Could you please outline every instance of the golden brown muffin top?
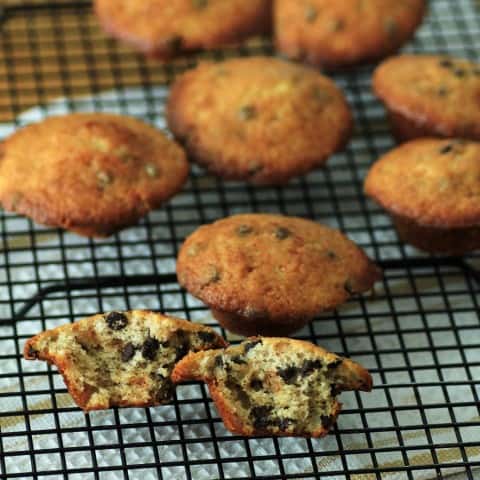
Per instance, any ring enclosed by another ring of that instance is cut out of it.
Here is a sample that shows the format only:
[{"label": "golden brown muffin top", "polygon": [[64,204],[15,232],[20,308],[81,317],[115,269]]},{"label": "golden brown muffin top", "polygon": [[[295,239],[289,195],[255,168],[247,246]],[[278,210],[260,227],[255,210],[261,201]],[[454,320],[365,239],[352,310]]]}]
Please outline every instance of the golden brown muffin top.
[{"label": "golden brown muffin top", "polygon": [[431,55],[404,55],[388,59],[378,67],[374,75],[373,87],[376,93],[388,108],[425,125],[430,126],[445,136],[456,136],[474,139],[480,139],[480,65],[466,60],[450,57]]},{"label": "golden brown muffin top", "polygon": [[135,45],[141,50],[159,57],[169,57],[182,51],[203,48],[214,48],[226,43],[238,41],[251,34],[264,33],[271,28],[271,0],[124,0],[95,0],[95,9],[102,25],[107,31]]},{"label": "golden brown muffin top", "polygon": [[187,238],[180,251],[177,264],[177,273],[179,281],[188,291],[214,309],[241,315],[248,318],[263,317],[281,320],[292,318],[311,318],[321,311],[335,308],[354,294],[368,291],[379,278],[379,271],[362,250],[339,231],[301,218],[264,214],[245,214],[230,217],[201,227]]},{"label": "golden brown muffin top", "polygon": [[188,173],[188,165],[183,150],[158,130],[134,118],[107,114],[93,113],[52,117],[40,123],[30,125],[18,131],[0,145],[0,201],[5,208],[29,216],[40,223],[57,226],[91,236],[102,236],[110,234],[122,227],[134,223],[151,209],[158,207],[182,187]]},{"label": "golden brown muffin top", "polygon": [[305,173],[323,164],[331,154],[343,147],[349,138],[352,128],[352,117],[344,96],[331,80],[312,69],[268,57],[252,57],[217,63],[205,63],[181,76],[174,84],[168,104],[168,122],[173,133],[184,142],[193,159],[206,166],[215,173],[229,179],[244,179],[263,184],[273,184],[284,183],[292,177]]},{"label": "golden brown muffin top", "polygon": [[294,58],[304,59],[311,63],[324,66],[328,68],[344,67],[381,58],[395,51],[413,36],[425,13],[426,7],[424,0],[277,0],[275,4],[274,19],[277,45],[281,51]]},{"label": "golden brown muffin top", "polygon": [[368,174],[365,185],[365,192],[386,209],[394,214],[409,218],[424,226],[448,228],[476,226],[480,225],[480,144],[461,140],[420,139],[405,144],[389,152],[374,165]]}]

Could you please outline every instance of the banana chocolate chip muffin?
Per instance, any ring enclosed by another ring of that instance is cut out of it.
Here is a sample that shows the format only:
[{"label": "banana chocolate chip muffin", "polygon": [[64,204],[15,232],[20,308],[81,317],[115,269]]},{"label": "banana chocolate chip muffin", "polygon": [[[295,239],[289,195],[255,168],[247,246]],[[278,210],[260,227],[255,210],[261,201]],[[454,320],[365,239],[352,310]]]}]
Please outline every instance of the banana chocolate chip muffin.
[{"label": "banana chocolate chip muffin", "polygon": [[137,310],[128,312],[111,312],[94,316],[44,332],[28,340],[24,349],[24,357],[29,360],[45,360],[57,366],[65,381],[69,392],[79,407],[86,411],[110,408],[114,406],[129,407],[151,406],[166,403],[172,399],[174,388],[170,378],[175,363],[189,353],[207,349],[226,347],[226,342],[210,328],[183,320],[165,316],[154,312]]},{"label": "banana chocolate chip muffin", "polygon": [[190,380],[200,380],[207,383],[211,395],[227,429],[234,433],[247,436],[259,435],[324,437],[335,423],[342,405],[335,399],[340,392],[352,390],[371,391],[372,379],[368,371],[358,364],[348,359],[340,357],[308,342],[284,338],[268,338],[256,337],[247,340],[239,345],[230,347],[225,350],[213,350],[189,354],[178,363],[171,374],[173,382],[178,383]]},{"label": "banana chocolate chip muffin", "polygon": [[301,218],[264,214],[246,214],[229,217],[201,227],[187,238],[180,251],[177,262],[177,274],[179,282],[193,295],[208,305],[216,319],[228,330],[245,335],[285,335],[300,329],[322,311],[331,310],[342,304],[354,295],[370,290],[381,275],[379,269],[372,263],[361,249],[339,231]]},{"label": "banana chocolate chip muffin", "polygon": [[373,166],[368,175],[365,184],[365,192],[392,215],[399,235],[402,240],[428,252],[459,255],[480,248],[480,143],[462,140],[419,139],[404,144],[388,153]]},{"label": "banana chocolate chip muffin", "polygon": [[188,176],[188,163],[182,149],[158,130],[134,118],[100,113],[81,113],[49,118],[19,130],[0,144],[0,203],[5,209],[28,216],[38,223],[59,227],[90,237],[104,237],[135,223],[151,210],[159,207],[182,188]]},{"label": "banana chocolate chip muffin", "polygon": [[373,87],[376,94],[386,106],[394,135],[400,142],[422,137],[457,137],[480,141],[480,64],[458,58],[434,55],[403,55],[387,60],[378,67],[374,75]]},{"label": "banana chocolate chip muffin", "polygon": [[251,57],[231,60],[220,63],[205,63],[179,77],[173,85],[168,104],[167,114],[169,126],[174,134],[185,146],[191,160],[197,162],[224,179],[244,180],[257,184],[284,184],[293,177],[301,175],[323,165],[331,155],[345,146],[351,135],[353,123],[350,110],[343,94],[331,80],[312,69],[269,57]]},{"label": "banana chocolate chip muffin", "polygon": [[202,49],[211,49],[241,41],[252,35],[267,33],[271,30],[272,0],[112,0],[95,0],[94,4],[95,10],[101,24],[106,31],[147,54],[162,59],[167,59],[183,52]]},{"label": "banana chocolate chip muffin", "polygon": [[421,23],[426,11],[426,1],[420,0],[276,0],[274,8],[274,20],[276,43],[278,49],[289,57],[300,60],[332,70],[372,62],[392,54],[413,37],[416,30]]}]

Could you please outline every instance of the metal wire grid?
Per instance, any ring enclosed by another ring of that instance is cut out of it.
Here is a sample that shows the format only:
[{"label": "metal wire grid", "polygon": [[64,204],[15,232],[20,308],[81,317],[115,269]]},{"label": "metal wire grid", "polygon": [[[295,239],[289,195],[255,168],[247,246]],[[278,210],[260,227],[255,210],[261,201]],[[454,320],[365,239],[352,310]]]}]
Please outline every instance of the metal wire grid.
[{"label": "metal wire grid", "polygon": [[[0,212],[0,451],[0,478],[93,479],[339,478],[351,480],[441,478],[459,470],[473,480],[480,465],[479,388],[480,384],[479,257],[475,255],[463,259],[431,258],[399,243],[388,217],[362,196],[362,180],[371,162],[393,145],[379,105],[370,92],[370,68],[334,77],[346,92],[358,118],[355,138],[346,152],[335,157],[326,169],[296,180],[283,188],[252,188],[240,183],[225,183],[194,168],[187,189],[163,209],[152,213],[141,224],[104,241],[93,241],[33,224],[25,218]],[[375,388],[371,395],[343,394],[344,413],[329,438],[320,440],[258,438],[249,440],[229,435],[223,426],[204,387],[196,384],[179,387],[174,405],[150,409],[116,409],[84,415],[73,405],[57,372],[44,364],[21,360],[21,349],[26,338],[40,331],[99,311],[128,308],[151,308],[216,326],[204,306],[177,287],[173,264],[180,243],[197,226],[227,215],[247,211],[268,211],[305,216],[341,228],[385,268],[385,279],[374,300],[360,298],[338,311],[319,318],[297,335],[361,361],[374,374]],[[166,65],[150,63],[113,41],[107,41],[97,27],[87,2],[13,2],[6,2],[0,40],[0,118],[4,123],[1,136],[32,118],[20,114],[31,106],[40,118],[55,111],[50,100],[61,96],[67,110],[86,108],[136,113],[139,101],[145,104],[144,119],[161,125],[166,91],[157,85],[168,84],[178,72],[194,64],[197,56]],[[411,48],[416,51],[448,52],[478,60],[480,14],[471,0],[433,0],[428,21]],[[272,54],[271,45],[264,39],[242,47],[199,56],[220,59],[231,55]]]}]

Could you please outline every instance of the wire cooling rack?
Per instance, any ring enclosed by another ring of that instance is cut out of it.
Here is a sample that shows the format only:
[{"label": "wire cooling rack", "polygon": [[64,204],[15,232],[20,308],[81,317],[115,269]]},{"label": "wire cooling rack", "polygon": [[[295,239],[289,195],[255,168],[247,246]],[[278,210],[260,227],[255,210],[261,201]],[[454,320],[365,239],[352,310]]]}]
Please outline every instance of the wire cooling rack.
[{"label": "wire cooling rack", "polygon": [[[370,164],[393,145],[382,109],[370,91],[371,68],[363,68],[334,77],[348,96],[358,121],[354,138],[346,152],[335,156],[326,168],[296,180],[283,188],[257,188],[238,183],[223,183],[194,167],[187,188],[164,208],[150,214],[140,224],[106,240],[95,241],[36,225],[24,218],[0,212],[0,479],[215,479],[284,478],[358,480],[442,479],[459,472],[469,479],[480,478],[480,390],[479,255],[462,258],[429,257],[399,243],[388,217],[362,196],[362,180]],[[183,238],[200,225],[230,214],[250,211],[277,212],[308,217],[342,229],[384,267],[385,277],[374,298],[358,298],[335,312],[320,317],[297,335],[362,362],[374,375],[375,388],[371,394],[343,394],[344,412],[330,436],[320,440],[233,437],[225,430],[203,384],[180,386],[174,404],[150,409],[116,409],[84,415],[74,406],[57,371],[41,362],[25,362],[20,355],[26,338],[41,331],[90,314],[113,309],[150,308],[216,326],[206,308],[179,288],[174,277],[175,256]],[[163,112],[167,86],[177,73],[193,65],[200,58],[222,59],[229,56],[274,53],[268,40],[254,40],[246,46],[160,64],[143,59],[115,41],[107,40],[98,28],[88,1],[27,1],[3,0],[0,10],[0,137],[4,137],[19,126],[53,114],[71,111],[112,111],[135,115],[164,128]],[[474,0],[432,0],[428,20],[408,49],[421,52],[447,52],[477,60],[480,46],[480,13]]]}]

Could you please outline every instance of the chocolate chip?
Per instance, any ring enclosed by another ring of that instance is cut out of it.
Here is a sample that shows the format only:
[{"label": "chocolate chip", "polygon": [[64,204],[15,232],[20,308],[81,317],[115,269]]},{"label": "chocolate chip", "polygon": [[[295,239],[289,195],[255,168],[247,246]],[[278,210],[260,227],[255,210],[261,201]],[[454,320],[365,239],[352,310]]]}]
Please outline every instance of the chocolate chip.
[{"label": "chocolate chip", "polygon": [[171,36],[165,43],[165,45],[168,51],[172,54],[178,53],[181,49],[182,47],[183,41],[182,37],[178,36]]},{"label": "chocolate chip", "polygon": [[231,361],[234,363],[239,365],[243,364],[247,364],[247,361],[240,356],[238,355],[233,357],[232,356]]},{"label": "chocolate chip", "polygon": [[76,338],[76,342],[80,345],[81,349],[85,352],[88,353],[90,352],[90,348],[89,345],[81,341],[80,339]]},{"label": "chocolate chip", "polygon": [[216,283],[220,281],[221,277],[219,270],[215,266],[211,265],[209,269],[209,278],[207,284]]},{"label": "chocolate chip", "polygon": [[157,339],[152,337],[148,337],[145,341],[142,346],[142,357],[148,360],[154,360],[155,358],[160,345],[158,340]]},{"label": "chocolate chip", "polygon": [[121,354],[121,358],[122,362],[127,362],[133,358],[135,354],[135,346],[131,343],[127,343],[123,348]]},{"label": "chocolate chip", "polygon": [[174,386],[170,379],[165,379],[163,376],[159,375],[160,381],[161,379],[164,383],[160,388],[157,393],[156,398],[158,402],[163,403],[168,401],[173,397],[174,391]]},{"label": "chocolate chip", "polygon": [[291,234],[290,230],[289,230],[286,228],[282,227],[278,227],[275,232],[275,237],[280,240],[283,240],[289,237]]},{"label": "chocolate chip", "polygon": [[238,112],[238,116],[242,121],[246,121],[251,120],[256,117],[257,113],[256,109],[254,106],[250,105],[243,105]]},{"label": "chocolate chip", "polygon": [[250,416],[253,420],[254,427],[258,429],[262,429],[267,427],[271,424],[271,420],[269,417],[273,407],[269,406],[257,406],[252,408],[250,412]]},{"label": "chocolate chip", "polygon": [[244,353],[246,354],[257,346],[261,344],[262,344],[262,340],[260,339],[252,341],[251,341],[244,344]]},{"label": "chocolate chip", "polygon": [[454,73],[454,75],[460,78],[461,78],[465,77],[466,73],[467,72],[463,69],[459,68],[457,69],[455,69],[453,73]]},{"label": "chocolate chip", "polygon": [[248,235],[253,232],[253,228],[251,226],[247,225],[240,225],[237,229],[236,231],[239,236],[243,237]]},{"label": "chocolate chip", "polygon": [[439,63],[440,66],[444,68],[452,68],[453,66],[453,62],[451,60],[447,59],[442,59]]},{"label": "chocolate chip", "polygon": [[313,23],[316,19],[318,15],[318,13],[315,7],[309,4],[309,5],[306,6],[305,13],[305,20],[309,23]]},{"label": "chocolate chip", "polygon": [[252,408],[251,413],[254,417],[263,417],[268,416],[273,409],[273,407],[271,406],[267,406],[263,405],[261,406],[256,406]]},{"label": "chocolate chip", "polygon": [[177,362],[187,355],[189,352],[189,348],[190,350],[188,343],[184,343],[176,347],[176,353],[175,362]]},{"label": "chocolate chip", "polygon": [[201,9],[205,8],[208,4],[208,0],[192,0],[192,5],[193,3],[194,8]]},{"label": "chocolate chip", "polygon": [[251,388],[255,391],[259,391],[263,389],[263,384],[261,380],[253,378],[250,383],[250,388]]},{"label": "chocolate chip", "polygon": [[336,368],[342,364],[343,363],[343,359],[341,358],[337,358],[337,359],[333,361],[326,365],[329,370],[332,370]]},{"label": "chocolate chip", "polygon": [[337,258],[337,256],[335,252],[330,250],[326,252],[326,254],[328,258],[333,260]]},{"label": "chocolate chip", "polygon": [[277,369],[277,373],[282,379],[286,384],[294,384],[298,375],[300,371],[301,370],[297,367],[293,366],[289,366],[284,369]]},{"label": "chocolate chip", "polygon": [[214,364],[215,368],[223,368],[224,364],[224,361],[222,356],[221,355],[217,355],[214,360]]},{"label": "chocolate chip", "polygon": [[341,19],[336,19],[331,22],[330,28],[332,32],[338,32],[344,29],[345,25],[344,21]]},{"label": "chocolate chip", "polygon": [[323,365],[322,361],[318,359],[314,360],[305,360],[303,364],[300,372],[302,376],[308,376],[314,373],[315,370],[319,370],[322,369]]},{"label": "chocolate chip", "polygon": [[341,387],[335,384],[332,384],[330,388],[330,390],[331,396],[335,397],[342,392],[342,391]]},{"label": "chocolate chip", "polygon": [[198,331],[197,334],[201,341],[207,343],[212,343],[215,341],[216,337],[214,333],[206,331]]},{"label": "chocolate chip", "polygon": [[110,312],[110,313],[106,315],[105,319],[109,327],[113,330],[118,331],[123,329],[127,326],[128,322],[128,318],[123,313],[119,312]]},{"label": "chocolate chip", "polygon": [[175,334],[177,338],[184,339],[188,338],[189,335],[188,332],[182,329],[177,329],[179,330],[176,330]]},{"label": "chocolate chip", "polygon": [[329,416],[321,416],[321,422],[323,427],[328,430],[333,426],[335,422],[333,417]]},{"label": "chocolate chip", "polygon": [[448,95],[449,91],[447,87],[443,86],[442,86],[438,88],[437,93],[439,96],[444,97]]},{"label": "chocolate chip", "polygon": [[291,425],[295,423],[295,420],[288,418],[281,418],[277,421],[277,425],[280,431],[286,431],[289,427]]},{"label": "chocolate chip", "polygon": [[453,151],[454,147],[452,144],[447,144],[440,149],[439,153],[442,154],[447,154]]}]

